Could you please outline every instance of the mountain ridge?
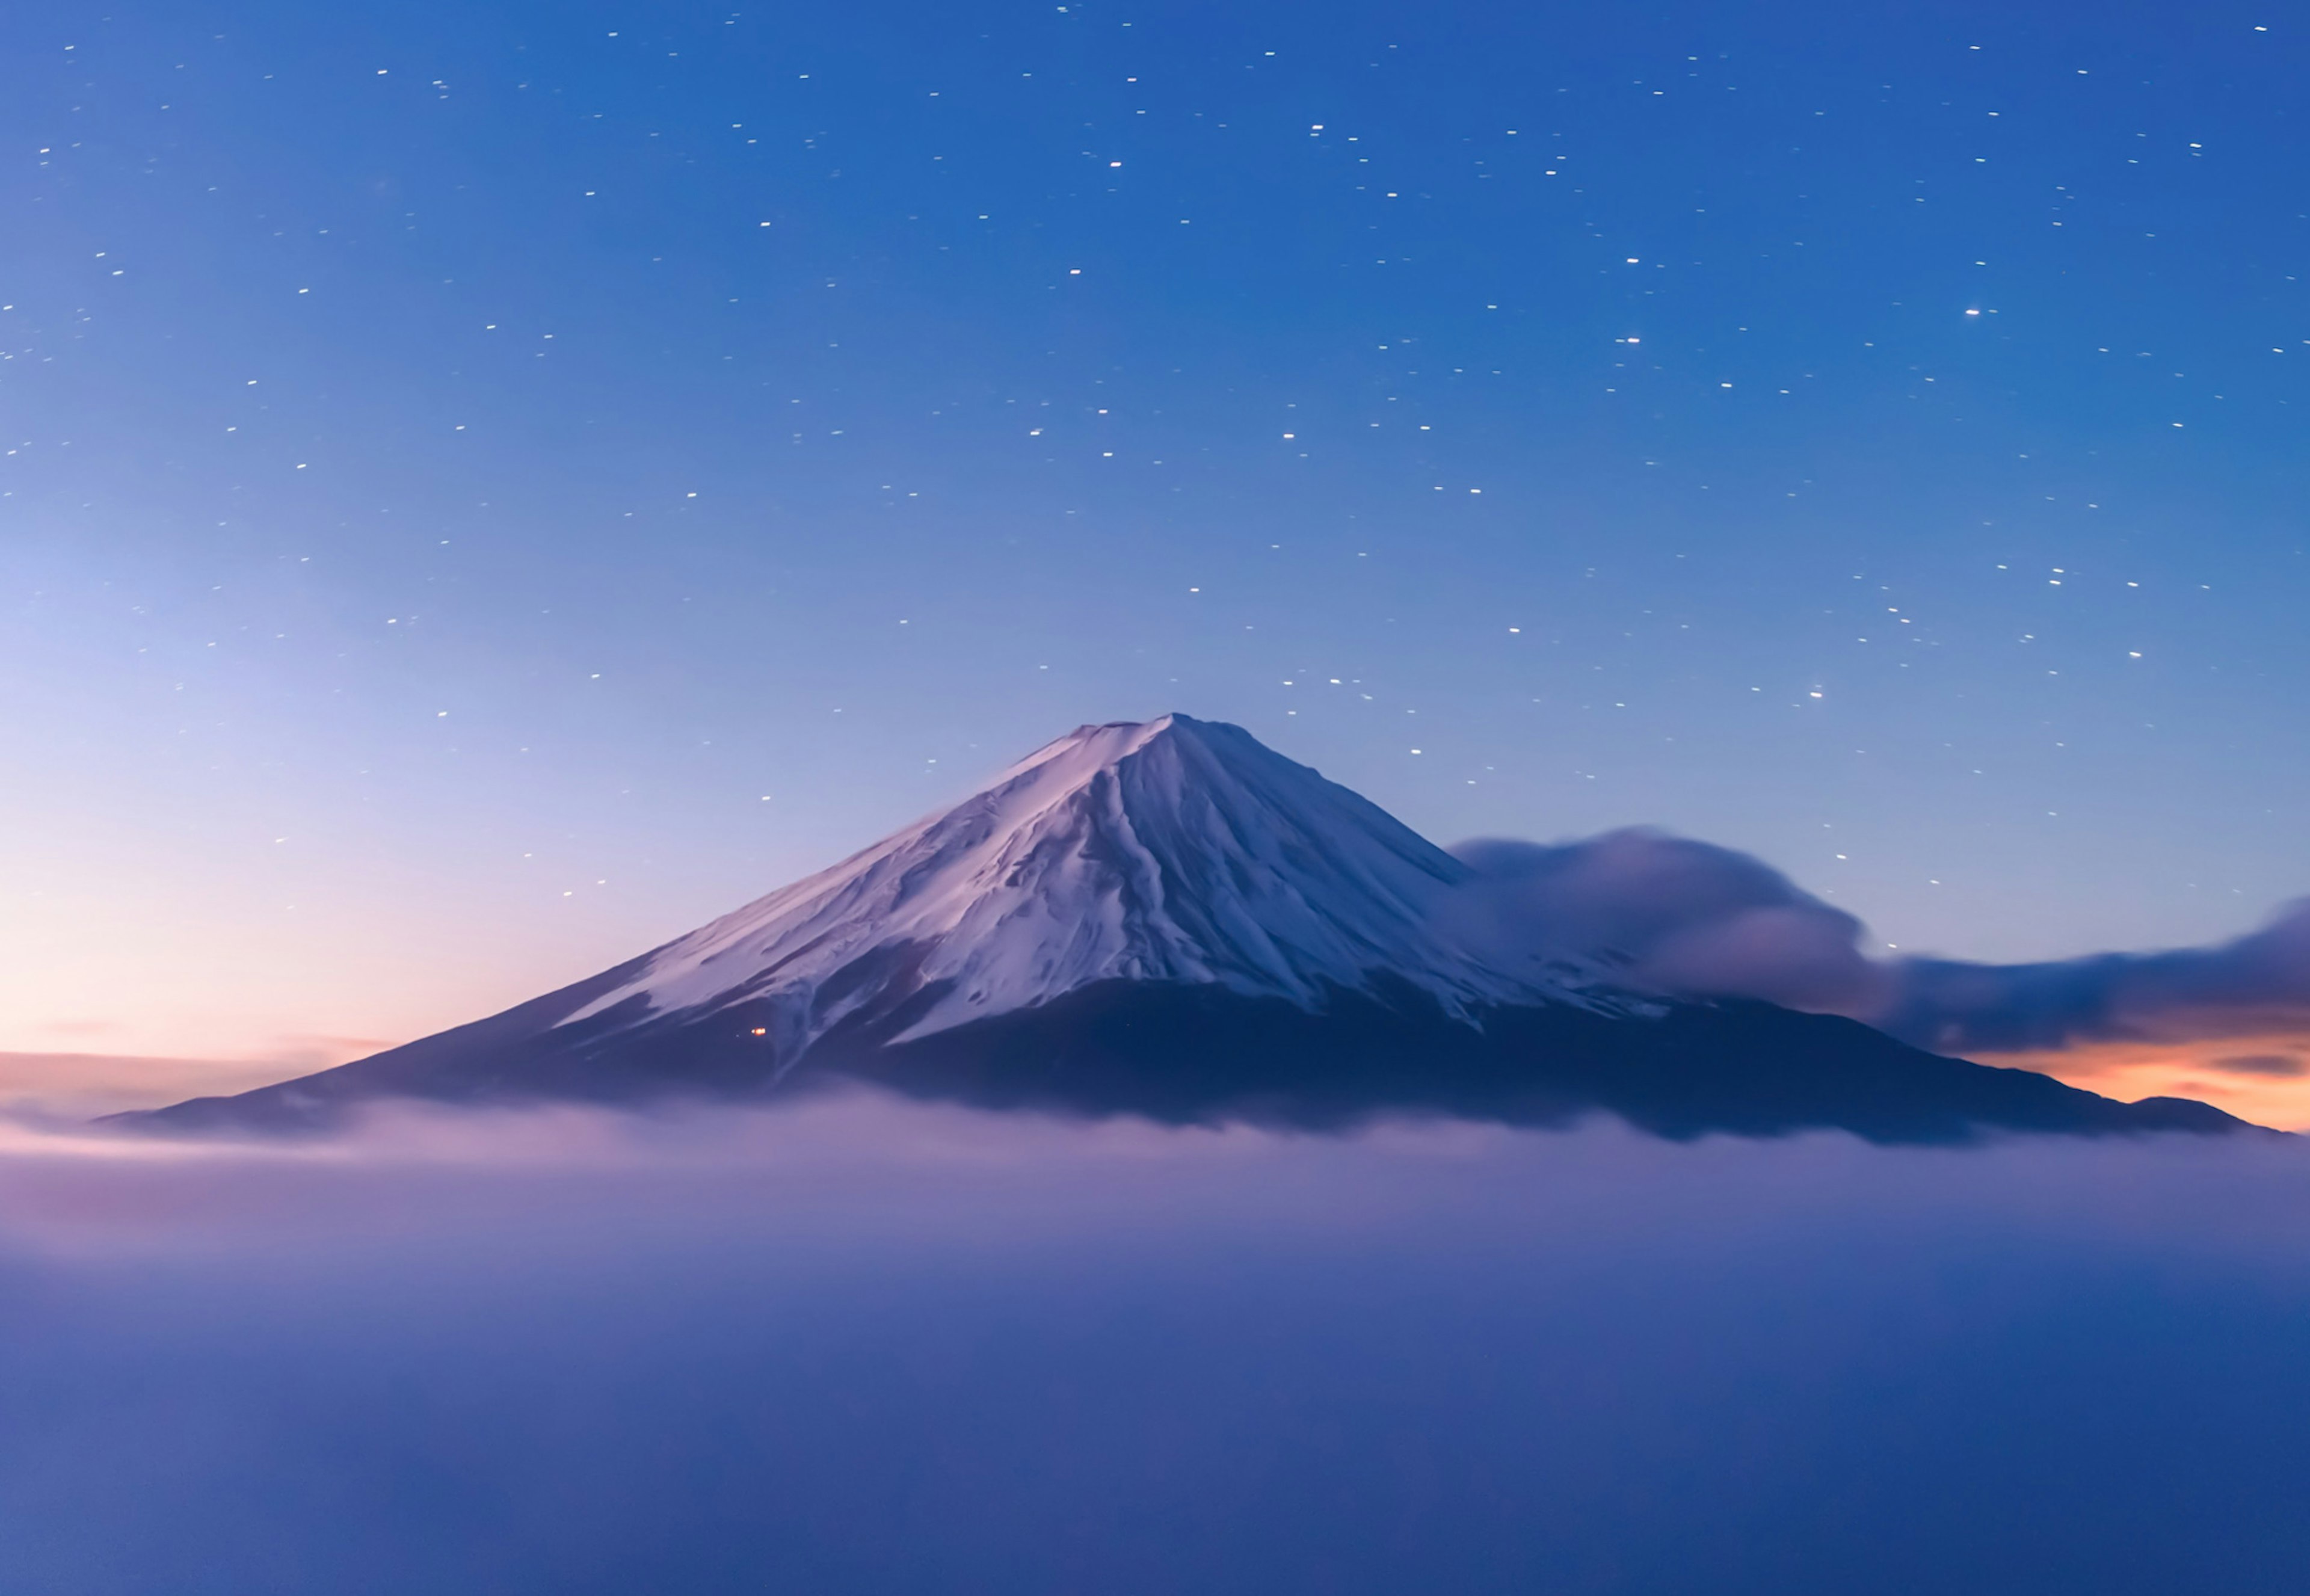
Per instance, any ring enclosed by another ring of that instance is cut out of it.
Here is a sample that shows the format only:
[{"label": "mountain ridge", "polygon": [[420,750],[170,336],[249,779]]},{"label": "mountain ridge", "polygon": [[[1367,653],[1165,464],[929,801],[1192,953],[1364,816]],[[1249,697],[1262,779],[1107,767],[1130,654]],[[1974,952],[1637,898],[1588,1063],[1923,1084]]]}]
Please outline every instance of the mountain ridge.
[{"label": "mountain ridge", "polygon": [[2051,1080],[1920,1054],[1854,1022],[1755,1005],[1680,1002],[1614,987],[1606,962],[1515,953],[1466,936],[1450,909],[1471,869],[1376,806],[1231,725],[1173,716],[1081,726],[1005,769],[977,794],[635,958],[500,1013],[321,1073],[230,1097],[200,1099],[115,1121],[152,1130],[294,1129],[323,1124],[381,1097],[458,1101],[754,1097],[843,1079],[1000,1106],[1317,1123],[1359,1112],[1462,1112],[1540,1124],[1601,1108],[1666,1134],[1838,1126],[1892,1140],[1951,1140],[1965,1128],[2219,1130],[2241,1123],[2201,1105],[2122,1106]]},{"label": "mountain ridge", "polygon": [[[858,1006],[898,1002],[942,980],[951,989],[918,1016],[911,1036],[1042,1002],[1103,979],[1215,983],[1250,995],[1280,995],[1308,1007],[1328,988],[1356,989],[1376,969],[1423,988],[1456,1012],[1485,1002],[1583,999],[1568,983],[1507,971],[1440,931],[1436,909],[1469,868],[1356,794],[1271,750],[1238,727],[1171,714],[1149,722],[1086,724],[1036,750],[968,798],[644,956],[639,974],[569,1016],[581,1022],[640,998],[651,1015],[709,1011],[756,997],[808,995],[776,1005],[770,1041],[783,1057],[797,1054]],[[862,980],[853,966],[881,954],[888,973]]]}]

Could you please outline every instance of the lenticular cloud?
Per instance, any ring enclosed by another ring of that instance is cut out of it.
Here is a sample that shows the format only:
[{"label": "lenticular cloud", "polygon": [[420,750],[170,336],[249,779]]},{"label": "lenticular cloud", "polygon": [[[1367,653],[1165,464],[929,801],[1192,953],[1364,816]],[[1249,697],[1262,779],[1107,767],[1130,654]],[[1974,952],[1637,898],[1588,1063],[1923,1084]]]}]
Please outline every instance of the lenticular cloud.
[{"label": "lenticular cloud", "polygon": [[2100,953],[2071,959],[2005,966],[1936,958],[1871,959],[1861,950],[1862,924],[1749,854],[1646,828],[1627,828],[1559,846],[1486,838],[1452,850],[1476,872],[1449,911],[1496,942],[1559,958],[1601,959],[1636,984],[1672,995],[1756,997],[1791,1007],[1858,1017],[1914,1045],[1950,1052],[2055,1049],[2089,1042],[2183,1039],[2251,1034],[2310,1024],[2310,898],[2292,903],[2261,930],[2218,946],[2145,953]]},{"label": "lenticular cloud", "polygon": [[1746,854],[1648,828],[1631,828],[1557,846],[1503,839],[1475,840],[1451,850],[1476,872],[1453,907],[1489,943],[1563,959],[1595,958],[1637,984],[1679,995],[1753,997],[1809,1010],[1847,1012],[1868,1004],[1885,988],[1885,973],[1858,950],[1862,922],[1804,892],[1781,873]]}]

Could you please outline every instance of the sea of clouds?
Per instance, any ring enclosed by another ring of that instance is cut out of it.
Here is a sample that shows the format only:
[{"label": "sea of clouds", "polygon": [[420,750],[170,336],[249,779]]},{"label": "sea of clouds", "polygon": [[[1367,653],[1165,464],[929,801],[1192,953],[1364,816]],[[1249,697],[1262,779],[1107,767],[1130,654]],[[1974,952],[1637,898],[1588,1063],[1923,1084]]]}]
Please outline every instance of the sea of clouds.
[{"label": "sea of clouds", "polygon": [[2002,1141],[1967,1149],[1880,1149],[1840,1136],[1666,1144],[1603,1123],[1549,1134],[1446,1123],[1384,1124],[1342,1137],[987,1115],[855,1095],[763,1111],[378,1115],[349,1138],[293,1144],[172,1143],[29,1127],[0,1132],[0,1580],[10,1596],[408,1592],[1404,1592],[1811,1593],[2289,1590],[2310,1551],[2298,1485],[2310,1463],[2310,1154],[2283,1140]]}]

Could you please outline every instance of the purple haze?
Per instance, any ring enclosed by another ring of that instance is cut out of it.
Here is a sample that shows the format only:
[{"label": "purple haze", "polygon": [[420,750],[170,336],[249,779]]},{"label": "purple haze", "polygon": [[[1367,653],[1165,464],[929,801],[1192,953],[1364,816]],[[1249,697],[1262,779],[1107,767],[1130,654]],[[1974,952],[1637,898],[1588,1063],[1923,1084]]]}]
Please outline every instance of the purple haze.
[{"label": "purple haze", "polygon": [[1838,1137],[1671,1146],[1599,1126],[1561,1135],[1412,1124],[1333,1138],[994,1118],[857,1097],[767,1114],[618,1120],[569,1112],[490,1120],[382,1119],[354,1141],[306,1150],[128,1148],[22,1135],[0,1157],[0,1562],[22,1596],[272,1592],[2153,1592],[2281,1589],[2310,1549],[2296,1487],[2309,1459],[2310,1166],[2292,1144],[2007,1142],[1969,1151],[1882,1151]]}]

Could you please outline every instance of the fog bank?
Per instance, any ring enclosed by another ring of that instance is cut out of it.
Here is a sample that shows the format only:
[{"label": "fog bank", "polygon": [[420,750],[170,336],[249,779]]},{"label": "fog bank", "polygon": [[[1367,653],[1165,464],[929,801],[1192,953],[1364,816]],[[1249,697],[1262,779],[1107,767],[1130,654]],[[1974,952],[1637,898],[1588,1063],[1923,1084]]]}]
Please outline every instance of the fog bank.
[{"label": "fog bank", "polygon": [[352,1141],[291,1149],[188,1147],[13,1133],[0,1158],[0,1558],[12,1592],[1559,1592],[1718,1593],[2282,1588],[2310,1544],[2293,1485],[2310,1459],[2310,1372],[2298,1355],[2310,1268],[2310,1165],[2290,1146],[2012,1141],[1970,1151],[1876,1150],[1841,1137],[1672,1146],[1604,1126],[1551,1135],[1438,1123],[1329,1138],[998,1118],[859,1097],[776,1112],[623,1119],[571,1112],[472,1118],[386,1115]]}]

